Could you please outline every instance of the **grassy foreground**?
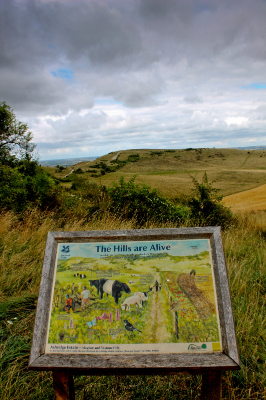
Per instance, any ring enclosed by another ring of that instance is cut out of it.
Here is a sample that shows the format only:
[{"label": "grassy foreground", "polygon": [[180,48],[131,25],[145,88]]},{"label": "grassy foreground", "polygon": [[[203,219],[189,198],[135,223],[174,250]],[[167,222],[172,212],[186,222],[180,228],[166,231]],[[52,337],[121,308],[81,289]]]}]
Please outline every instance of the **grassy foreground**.
[{"label": "grassy foreground", "polygon": [[[31,372],[27,370],[38,291],[47,232],[55,230],[65,230],[134,229],[134,221],[125,221],[107,214],[103,219],[90,221],[74,219],[70,220],[59,219],[52,213],[42,213],[33,210],[20,219],[13,212],[1,213],[0,218],[0,271],[1,275],[0,286],[0,344],[0,398],[8,400],[25,399],[53,399],[52,375],[46,372]],[[265,305],[266,293],[266,213],[247,215],[238,216],[238,223],[223,233],[225,250],[227,261],[239,349],[242,366],[240,371],[223,373],[223,399],[266,399],[266,309]],[[76,399],[198,399],[199,399],[200,376],[177,375],[168,377],[75,377]],[[145,228],[155,228],[159,225],[146,223]],[[169,227],[174,225],[165,224],[160,226]]]}]

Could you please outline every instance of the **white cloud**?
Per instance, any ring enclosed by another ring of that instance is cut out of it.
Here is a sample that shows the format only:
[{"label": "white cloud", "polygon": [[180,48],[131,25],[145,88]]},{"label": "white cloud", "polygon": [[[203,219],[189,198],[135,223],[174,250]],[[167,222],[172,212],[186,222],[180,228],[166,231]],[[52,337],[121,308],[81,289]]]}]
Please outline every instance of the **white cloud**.
[{"label": "white cloud", "polygon": [[225,121],[227,124],[228,125],[246,125],[249,119],[250,118],[242,117],[229,117],[225,119]]}]

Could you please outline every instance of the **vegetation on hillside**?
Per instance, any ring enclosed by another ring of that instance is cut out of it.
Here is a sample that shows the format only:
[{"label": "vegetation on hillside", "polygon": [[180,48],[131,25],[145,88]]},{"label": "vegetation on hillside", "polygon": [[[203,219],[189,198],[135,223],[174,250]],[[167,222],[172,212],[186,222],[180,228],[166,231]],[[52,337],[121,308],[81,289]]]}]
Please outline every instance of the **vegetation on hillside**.
[{"label": "vegetation on hillside", "polygon": [[[215,182],[215,186],[225,196],[254,188],[266,183],[266,150],[251,151],[235,149],[200,148],[202,149],[157,150],[131,149],[110,153],[90,162],[86,161],[81,162],[74,167],[76,169],[80,168],[83,172],[83,178],[101,186],[111,187],[113,182],[119,183],[122,175],[127,182],[136,174],[135,184],[145,184],[158,190],[172,200],[183,195],[191,196],[194,185],[191,175],[201,182],[206,170],[210,182]],[[71,171],[70,167],[60,173],[56,168],[45,168],[54,176],[61,179]],[[64,182],[66,187],[72,186],[68,183]],[[128,162],[134,158],[134,162]],[[119,168],[115,167],[119,164]]]},{"label": "vegetation on hillside", "polygon": [[[223,398],[232,400],[249,399],[261,399],[266,397],[266,344],[266,310],[265,306],[266,262],[265,254],[266,220],[265,213],[243,216],[235,216],[223,206],[217,191],[209,182],[206,173],[202,180],[193,178],[195,193],[191,196],[176,194],[174,202],[161,192],[142,183],[135,183],[135,178],[125,179],[120,175],[117,181],[106,186],[99,178],[113,175],[108,168],[115,167],[117,172],[141,163],[144,152],[108,155],[110,160],[96,163],[93,167],[98,180],[89,179],[81,165],[77,166],[74,172],[64,178],[72,170],[55,167],[58,171],[53,177],[40,167],[34,158],[32,138],[26,125],[17,121],[12,110],[4,103],[0,103],[0,143],[8,144],[0,146],[0,182],[2,189],[0,195],[0,300],[0,397],[7,400],[26,399],[53,399],[52,377],[50,372],[35,372],[27,370],[45,243],[48,231],[70,231],[85,230],[149,228],[206,225],[222,225],[232,298],[241,363],[241,371],[223,373]],[[200,376],[182,376],[164,377],[126,377],[122,380],[118,377],[75,377],[76,399],[101,398],[120,399],[195,399],[199,398]],[[194,154],[205,162],[207,152],[203,149],[187,149],[181,153],[171,150],[145,152],[154,165],[164,158],[171,157],[179,163],[180,158]],[[226,154],[216,151],[215,157],[222,161]],[[14,134],[18,140],[12,143]]]}]

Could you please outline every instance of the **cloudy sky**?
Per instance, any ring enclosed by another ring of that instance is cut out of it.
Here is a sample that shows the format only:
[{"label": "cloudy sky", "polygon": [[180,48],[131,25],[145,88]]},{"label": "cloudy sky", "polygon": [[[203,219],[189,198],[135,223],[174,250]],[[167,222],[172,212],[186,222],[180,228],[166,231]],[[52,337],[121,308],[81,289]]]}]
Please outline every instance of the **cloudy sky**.
[{"label": "cloudy sky", "polygon": [[0,101],[6,101],[13,109],[19,120],[27,122],[32,132],[41,159],[51,159],[100,155],[121,149],[154,148],[221,147],[266,145],[266,0],[30,0],[0,0]]}]

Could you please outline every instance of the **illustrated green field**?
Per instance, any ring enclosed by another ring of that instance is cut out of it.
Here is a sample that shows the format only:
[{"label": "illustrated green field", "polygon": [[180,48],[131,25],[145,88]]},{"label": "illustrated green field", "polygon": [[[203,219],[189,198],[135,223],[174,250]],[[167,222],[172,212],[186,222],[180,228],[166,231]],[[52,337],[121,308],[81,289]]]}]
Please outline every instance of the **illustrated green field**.
[{"label": "illustrated green field", "polygon": [[[210,276],[211,283],[206,291],[208,296],[213,299],[215,304],[209,253],[205,252],[192,256],[177,256],[141,257],[135,260],[120,257],[109,260],[73,258],[66,261],[60,260],[56,275],[48,343],[53,344],[59,343],[80,344],[119,344],[142,343],[164,343],[219,342],[219,336],[216,313],[205,319],[199,317],[192,301],[179,287],[177,279],[180,274],[189,274],[193,268],[199,275]],[[118,305],[112,296],[105,294],[101,300],[95,287],[90,285],[90,280],[99,279],[99,270],[111,279],[115,279],[128,284],[131,290],[131,295],[123,292]],[[84,308],[76,301],[72,309],[68,312],[65,308],[65,299],[67,294],[74,300],[79,299],[84,286],[90,290],[91,303]],[[125,300],[136,292],[149,292],[147,301],[143,302],[142,309],[136,305],[131,306],[129,310],[123,310],[121,306]],[[141,332],[128,332],[125,328],[125,318]],[[175,332],[174,311],[178,312],[179,336]],[[154,285],[156,280],[161,283],[161,290],[156,291]],[[88,327],[86,323],[90,323],[94,320],[94,325]],[[87,278],[80,279],[81,274],[85,274]],[[79,272],[79,276],[74,276],[75,272]],[[104,314],[107,319],[101,319]],[[140,277],[145,276],[145,281]],[[74,282],[74,290],[71,289]]]}]

